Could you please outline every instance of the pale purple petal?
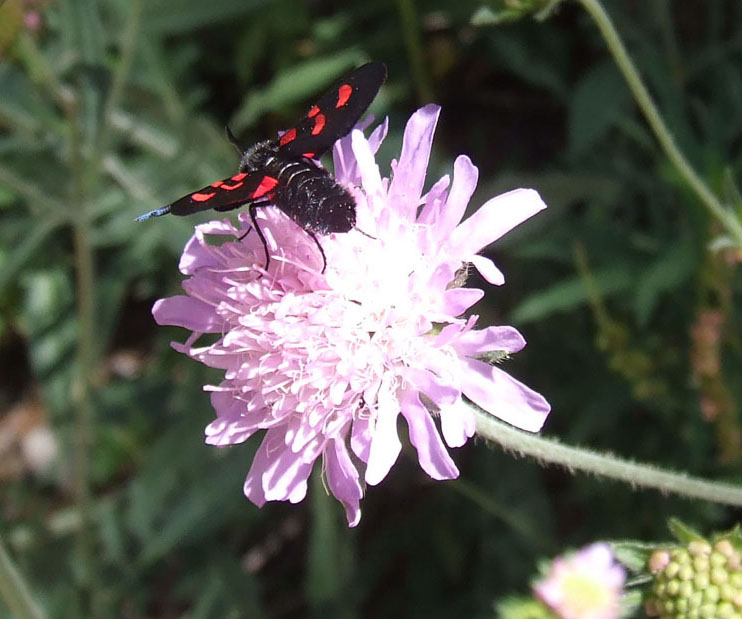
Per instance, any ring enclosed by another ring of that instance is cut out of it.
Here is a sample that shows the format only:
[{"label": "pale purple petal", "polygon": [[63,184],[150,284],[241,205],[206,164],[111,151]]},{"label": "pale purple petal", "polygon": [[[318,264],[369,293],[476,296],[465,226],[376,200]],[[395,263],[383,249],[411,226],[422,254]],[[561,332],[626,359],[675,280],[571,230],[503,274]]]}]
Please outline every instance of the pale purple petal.
[{"label": "pale purple petal", "polygon": [[396,397],[392,395],[388,387],[383,387],[380,392],[376,423],[373,429],[365,478],[366,482],[371,485],[376,485],[384,479],[395,462],[401,450],[401,444],[397,430],[397,421],[400,411]]},{"label": "pale purple petal", "polygon": [[325,451],[326,476],[328,485],[331,492],[344,505],[349,526],[354,527],[359,523],[361,515],[360,506],[360,500],[363,495],[363,489],[359,481],[359,474],[352,461],[344,442],[340,440],[330,440]]},{"label": "pale purple petal", "polygon": [[269,462],[268,457],[268,447],[267,443],[264,439],[256,451],[253,461],[243,486],[244,495],[257,506],[261,507],[266,503],[266,499],[263,487],[262,480],[263,473]]},{"label": "pale purple petal", "polygon": [[373,154],[376,154],[387,135],[388,131],[389,122],[388,118],[385,118],[380,125],[375,128],[369,136],[368,141],[370,149]]},{"label": "pale purple petal", "polygon": [[477,270],[487,282],[497,286],[505,284],[505,279],[503,274],[494,264],[490,259],[480,255],[470,255],[467,259]]},{"label": "pale purple petal", "polygon": [[382,183],[379,169],[375,162],[373,154],[363,134],[358,131],[354,130],[351,135],[351,142],[353,151],[361,171],[361,179],[364,187],[371,196],[377,195],[382,193]]},{"label": "pale purple petal", "polygon": [[433,136],[440,111],[440,106],[429,104],[420,109],[412,115],[406,126],[403,140],[402,151],[392,180],[389,189],[389,199],[406,205],[408,212],[415,212],[421,196],[431,149]]},{"label": "pale purple petal", "polygon": [[402,376],[412,385],[417,392],[423,393],[431,399],[436,405],[440,406],[453,403],[460,399],[460,391],[452,385],[446,383],[443,378],[437,376],[427,370],[409,367],[402,372]]},{"label": "pale purple petal", "polygon": [[267,431],[263,444],[268,443],[268,460],[262,474],[262,480],[263,494],[266,500],[288,500],[293,503],[301,501],[306,494],[308,477],[311,471],[313,463],[305,463],[299,454],[295,454],[286,448],[279,448],[278,444],[284,442],[280,435],[284,432],[280,429]]},{"label": "pale purple petal", "polygon": [[463,363],[471,371],[462,373],[461,382],[462,392],[472,401],[486,411],[506,422],[521,429],[533,432],[540,430],[550,410],[550,405],[543,397],[496,367],[475,359],[464,359]]},{"label": "pale purple petal", "polygon": [[478,170],[467,156],[463,155],[455,159],[453,180],[446,204],[436,225],[436,232],[441,239],[449,236],[461,220],[471,197],[476,187],[478,179]]},{"label": "pale purple petal", "polygon": [[492,326],[478,330],[470,330],[456,338],[452,343],[454,348],[460,355],[470,357],[493,351],[503,351],[513,353],[520,351],[526,344],[525,339],[516,329],[510,326]]},{"label": "pale purple petal", "polygon": [[417,451],[420,465],[430,477],[437,480],[458,478],[459,471],[447,452],[429,412],[422,404],[417,394],[408,392],[403,398],[401,403],[403,415],[408,422],[410,441]]},{"label": "pale purple petal", "polygon": [[233,224],[227,220],[216,220],[196,226],[196,231],[187,242],[179,263],[179,269],[183,274],[190,275],[200,268],[219,267],[219,260],[214,253],[213,247],[204,243],[204,235],[209,234],[220,234],[232,236],[236,234]]},{"label": "pale purple petal", "polygon": [[447,195],[447,190],[450,183],[450,177],[445,175],[435,183],[423,198],[423,206],[417,219],[417,223],[431,226],[437,222],[441,216]]},{"label": "pale purple petal", "polygon": [[442,300],[442,307],[445,312],[451,316],[455,317],[459,316],[470,307],[479,301],[485,295],[483,290],[471,288],[454,288],[444,292]]},{"label": "pale purple petal", "polygon": [[373,435],[369,415],[359,415],[354,418],[351,433],[351,448],[354,454],[363,462],[368,462],[370,451],[371,440]]},{"label": "pale purple petal", "polygon": [[175,296],[156,301],[152,308],[152,312],[156,322],[160,325],[178,326],[203,333],[217,333],[222,331],[223,321],[215,312],[213,307],[195,298],[183,296]]},{"label": "pale purple petal", "polygon": [[439,412],[441,420],[441,428],[443,436],[447,444],[451,447],[458,447],[463,446],[470,437],[473,436],[476,430],[476,422],[472,408],[459,399],[456,403],[443,405],[439,407]]},{"label": "pale purple petal", "polygon": [[[342,179],[347,186],[353,186],[361,183],[361,172],[358,160],[355,157],[352,145],[352,131],[350,133],[336,142],[333,148],[333,165],[336,178]],[[376,153],[387,134],[388,128],[388,118],[375,128],[367,139],[368,147],[372,155]],[[363,122],[356,126],[355,129],[363,129]]]},{"label": "pale purple petal", "polygon": [[464,257],[475,255],[482,249],[501,237],[513,228],[547,207],[536,191],[529,189],[517,189],[496,197],[488,201],[467,219],[457,227],[451,236],[449,243],[450,251],[455,255]]}]

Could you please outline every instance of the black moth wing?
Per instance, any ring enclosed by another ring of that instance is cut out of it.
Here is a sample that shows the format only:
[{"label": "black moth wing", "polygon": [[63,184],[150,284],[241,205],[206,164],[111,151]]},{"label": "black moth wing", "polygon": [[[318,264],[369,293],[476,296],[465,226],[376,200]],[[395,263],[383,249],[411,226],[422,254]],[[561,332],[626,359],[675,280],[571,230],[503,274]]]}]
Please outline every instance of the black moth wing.
[{"label": "black moth wing", "polygon": [[241,172],[223,180],[214,182],[210,185],[183,197],[169,205],[169,212],[177,216],[187,215],[209,209],[213,209],[217,211],[226,211],[238,208],[247,203],[253,202],[270,192],[276,184],[276,180],[263,174]]},{"label": "black moth wing", "polygon": [[342,79],[319,99],[297,125],[284,133],[279,140],[279,153],[281,157],[290,158],[303,157],[318,158],[323,154],[340,138],[348,134],[372,102],[386,78],[386,68],[383,63],[373,62],[361,66]]}]

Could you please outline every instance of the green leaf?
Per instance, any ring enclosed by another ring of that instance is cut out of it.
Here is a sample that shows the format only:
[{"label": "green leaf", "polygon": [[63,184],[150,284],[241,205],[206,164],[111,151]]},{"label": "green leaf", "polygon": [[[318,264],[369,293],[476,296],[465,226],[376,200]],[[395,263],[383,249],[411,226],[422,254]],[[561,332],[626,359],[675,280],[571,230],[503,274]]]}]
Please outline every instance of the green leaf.
[{"label": "green leaf", "polygon": [[[542,319],[555,313],[574,309],[586,303],[588,299],[588,290],[583,280],[577,276],[563,280],[541,292],[530,296],[513,310],[511,316],[514,323],[519,324]],[[622,268],[606,268],[592,273],[596,287],[598,293],[605,296],[629,289],[633,284],[634,278],[630,272]]]},{"label": "green leaf", "polygon": [[259,116],[266,111],[305,101],[311,97],[318,94],[334,80],[362,59],[357,51],[347,51],[335,55],[313,59],[296,65],[283,71],[264,89],[252,92],[249,97],[234,115],[230,125],[237,133],[253,124]]},{"label": "green leaf", "polygon": [[662,294],[675,289],[683,282],[690,278],[696,265],[696,253],[691,239],[685,239],[673,244],[651,265],[639,277],[636,287],[634,304],[638,322],[642,327],[647,324]]},{"label": "green leaf", "polygon": [[568,124],[568,149],[571,156],[583,155],[587,151],[599,140],[605,137],[618,120],[629,99],[629,93],[616,67],[611,63],[604,63],[596,67],[587,74],[578,85],[572,96]]},{"label": "green leaf", "polygon": [[164,35],[183,34],[192,30],[197,30],[221,22],[232,21],[241,16],[255,11],[269,2],[269,0],[210,0],[206,2],[202,0],[148,0],[143,16],[143,28],[149,32]]},{"label": "green leaf", "polygon": [[687,525],[677,518],[671,518],[668,522],[668,527],[673,535],[681,544],[686,545],[694,541],[706,541],[702,535],[688,525]]}]

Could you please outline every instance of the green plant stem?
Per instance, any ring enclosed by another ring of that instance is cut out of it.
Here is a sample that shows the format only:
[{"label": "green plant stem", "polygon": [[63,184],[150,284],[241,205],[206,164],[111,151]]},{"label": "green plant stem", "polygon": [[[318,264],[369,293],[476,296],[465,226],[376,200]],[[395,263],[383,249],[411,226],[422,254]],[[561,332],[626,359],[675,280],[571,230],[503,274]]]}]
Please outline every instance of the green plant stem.
[{"label": "green plant stem", "polygon": [[5,601],[13,616],[18,619],[41,619],[44,615],[34,601],[29,588],[8,553],[0,538],[0,593]]},{"label": "green plant stem", "polygon": [[19,176],[10,169],[0,164],[0,182],[26,199],[30,211],[35,217],[46,218],[52,217],[58,222],[60,222],[65,211],[64,204],[57,199],[40,190],[38,185]]},{"label": "green plant stem", "polygon": [[104,104],[103,115],[103,125],[98,135],[95,160],[99,160],[107,148],[113,116],[120,103],[132,64],[141,22],[144,0],[133,0],[129,6],[128,19],[122,36],[121,53],[117,67],[112,80],[112,84]]},{"label": "green plant stem", "polygon": [[451,488],[477,505],[479,509],[499,519],[532,546],[542,552],[558,550],[551,539],[541,530],[530,516],[513,511],[513,506],[501,504],[493,498],[491,494],[477,486],[460,478],[447,483]]},{"label": "green plant stem", "polygon": [[423,49],[419,27],[419,22],[415,8],[414,0],[397,0],[404,40],[408,55],[417,97],[421,103],[430,102],[433,97],[432,89],[428,79],[425,66]]},{"label": "green plant stem", "polygon": [[742,506],[742,487],[693,478],[685,474],[665,471],[653,466],[626,461],[613,456],[575,447],[564,445],[553,439],[548,439],[516,429],[475,408],[477,431],[479,436],[498,444],[506,450],[535,458],[542,462],[563,466],[571,471],[575,470],[629,483],[633,487],[653,488],[664,493],[672,493],[687,498],[700,499],[735,506]]},{"label": "green plant stem", "polygon": [[595,21],[617,65],[624,76],[642,112],[664,151],[679,173],[707,209],[723,226],[727,233],[733,237],[738,245],[742,245],[742,224],[731,210],[725,208],[714,194],[695,171],[676,145],[674,138],[662,119],[660,114],[610,19],[599,0],[578,0]]},{"label": "green plant stem", "polygon": [[75,418],[74,473],[76,500],[80,515],[80,525],[77,536],[77,566],[82,598],[83,612],[95,617],[97,573],[93,537],[93,500],[90,473],[90,461],[94,432],[94,412],[92,400],[92,377],[95,367],[95,274],[93,249],[90,238],[90,208],[85,180],[87,176],[82,141],[79,107],[76,100],[64,110],[70,126],[71,142],[71,158],[70,165],[73,177],[72,191],[68,211],[72,220],[75,262],[78,324],[77,371],[72,391]]}]

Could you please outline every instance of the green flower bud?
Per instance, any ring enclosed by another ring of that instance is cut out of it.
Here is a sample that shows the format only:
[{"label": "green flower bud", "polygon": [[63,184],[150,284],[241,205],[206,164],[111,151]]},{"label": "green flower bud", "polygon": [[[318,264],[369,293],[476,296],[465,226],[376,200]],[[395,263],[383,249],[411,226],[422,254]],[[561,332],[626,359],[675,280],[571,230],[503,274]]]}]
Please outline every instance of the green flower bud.
[{"label": "green flower bud", "polygon": [[645,601],[645,610],[648,616],[664,619],[706,618],[731,619],[742,619],[742,549],[739,535],[734,536],[730,534],[712,543],[696,538],[685,546],[659,549],[653,552],[648,559],[647,568],[654,579],[650,593]]}]

